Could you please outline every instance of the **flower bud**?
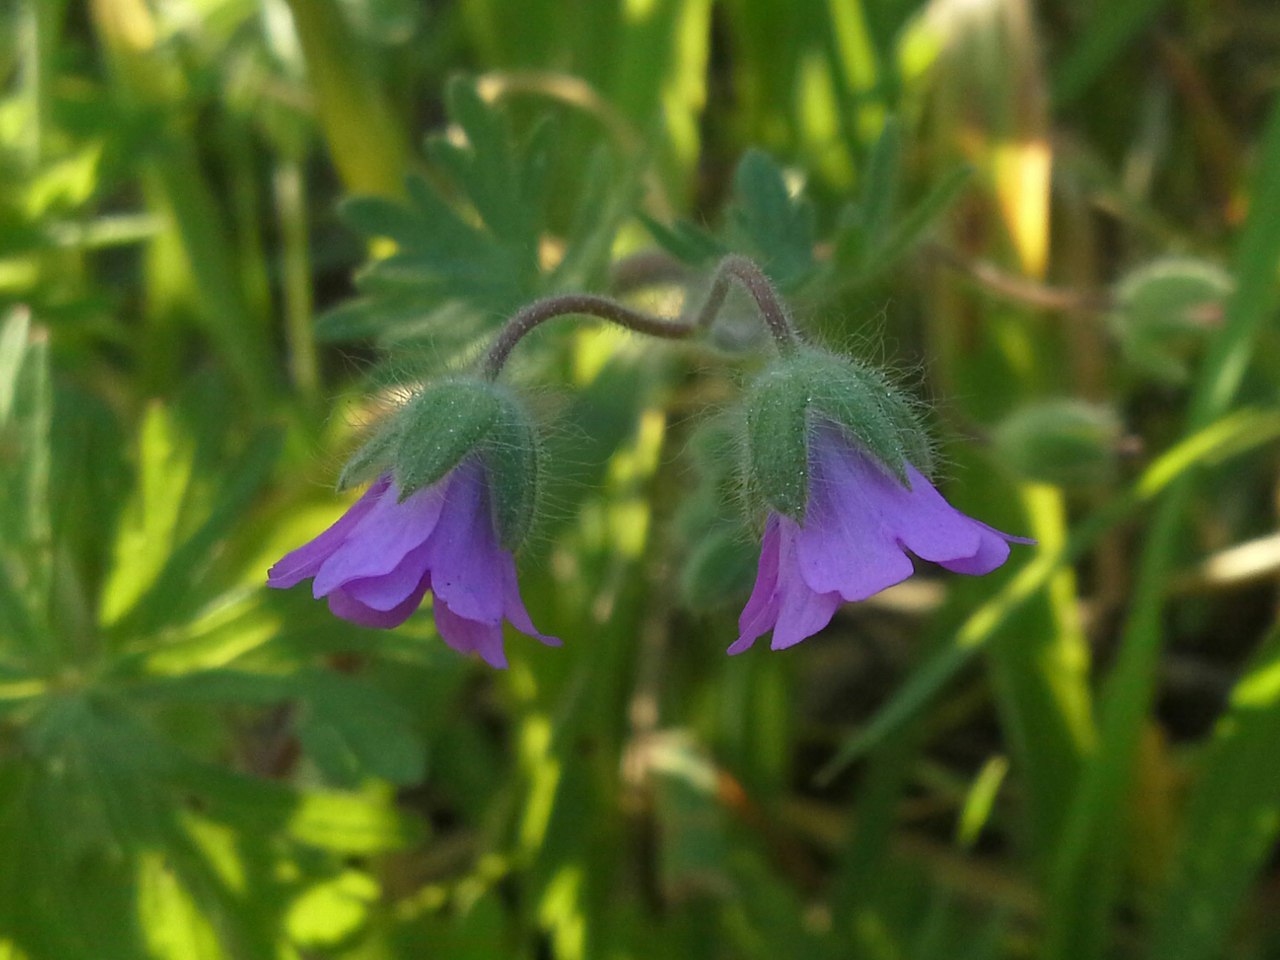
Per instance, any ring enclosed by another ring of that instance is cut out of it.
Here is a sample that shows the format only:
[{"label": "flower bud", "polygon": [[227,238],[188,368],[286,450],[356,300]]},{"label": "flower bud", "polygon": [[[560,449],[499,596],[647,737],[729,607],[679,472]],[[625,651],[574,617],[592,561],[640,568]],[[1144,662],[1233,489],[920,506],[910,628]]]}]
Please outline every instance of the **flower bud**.
[{"label": "flower bud", "polygon": [[459,378],[428,385],[414,396],[352,456],[339,477],[338,486],[341,490],[390,471],[394,477],[401,501],[438,482],[472,453],[479,455],[487,468],[497,530],[503,545],[511,550],[518,545],[529,528],[535,507],[541,460],[537,437],[531,418],[520,402],[502,386],[481,379]]},{"label": "flower bud", "polygon": [[1118,416],[1110,408],[1077,400],[1065,399],[1036,404],[1022,408],[1003,421],[995,430],[994,441],[999,461],[1028,478],[1064,487],[1080,487],[1109,483],[1114,477],[1123,434],[1123,427]]},{"label": "flower bud", "polygon": [[812,415],[840,426],[906,487],[908,464],[927,472],[931,459],[928,438],[912,405],[893,388],[885,375],[861,363],[807,346],[777,360],[754,382],[747,397],[747,444],[751,490],[775,511],[798,521],[803,519],[808,498],[809,439],[813,422]]},{"label": "flower bud", "polygon": [[1146,264],[1130,272],[1115,287],[1115,307],[1110,317],[1110,325],[1120,344],[1127,360],[1150,375],[1176,385],[1186,380],[1188,362],[1192,360],[1207,332],[1221,321],[1225,299],[1233,286],[1230,276],[1220,268],[1208,262],[1185,257],[1169,257]]}]

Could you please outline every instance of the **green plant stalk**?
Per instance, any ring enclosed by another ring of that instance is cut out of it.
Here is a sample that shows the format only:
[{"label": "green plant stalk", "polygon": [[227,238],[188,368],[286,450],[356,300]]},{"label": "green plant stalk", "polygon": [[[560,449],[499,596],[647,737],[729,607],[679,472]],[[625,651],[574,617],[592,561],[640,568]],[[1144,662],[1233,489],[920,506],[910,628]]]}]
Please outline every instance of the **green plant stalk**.
[{"label": "green plant stalk", "polygon": [[1223,956],[1235,921],[1249,895],[1251,885],[1262,868],[1280,830],[1280,767],[1272,761],[1280,732],[1280,624],[1274,628],[1233,690],[1231,707],[1219,723],[1187,803],[1184,831],[1162,902],[1150,915],[1147,956],[1154,960],[1209,960]]},{"label": "green plant stalk", "polygon": [[250,311],[242,291],[235,283],[237,260],[212,189],[201,169],[192,137],[182,130],[176,114],[181,81],[175,66],[157,46],[156,27],[146,6],[138,0],[93,0],[92,9],[95,28],[112,61],[123,94],[139,107],[165,113],[165,128],[142,160],[143,180],[153,201],[174,224],[194,286],[193,298],[213,340],[252,404],[263,404],[276,393],[265,331],[265,318]]},{"label": "green plant stalk", "polygon": [[[687,198],[692,187],[701,137],[700,120],[706,101],[712,3],[707,0],[655,0],[651,3],[604,2],[585,5],[568,16],[559,10],[560,30],[569,43],[574,72],[587,79],[630,124],[646,133],[653,140],[648,152],[660,176],[661,192],[655,199],[663,207],[669,198]],[[494,4],[496,13],[527,22],[537,16],[527,0]],[[554,47],[540,52],[545,63],[556,53]],[[532,53],[523,49],[517,56],[527,61]]]},{"label": "green plant stalk", "polygon": [[26,101],[28,120],[19,142],[22,159],[29,169],[34,169],[45,154],[46,132],[51,124],[51,84],[58,31],[65,9],[65,0],[27,0],[17,15],[17,32],[21,38],[19,45],[19,95]]},{"label": "green plant stalk", "polygon": [[401,195],[408,156],[407,140],[383,94],[363,48],[344,21],[338,5],[332,0],[288,0],[314,95],[316,112],[334,161],[347,189],[354,194]]},{"label": "green plant stalk", "polygon": [[[1079,619],[1075,571],[1065,566],[1048,578],[1039,600],[1012,614],[987,648],[990,674],[1003,727],[1007,732],[1014,761],[1022,767],[1027,786],[1028,839],[1037,867],[1046,868],[1061,832],[1065,810],[1063,800],[1076,784],[1082,760],[1094,748],[1095,734],[1088,678],[1089,652]],[[1041,549],[1061,549],[1067,538],[1065,497],[1055,488],[1025,484],[1018,493]]]},{"label": "green plant stalk", "polygon": [[823,45],[832,70],[834,92],[839,105],[838,118],[846,145],[851,148],[879,135],[884,123],[885,109],[876,91],[883,71],[871,36],[863,3],[859,0],[826,0],[826,14],[831,28],[822,34]]},{"label": "green plant stalk", "polygon": [[1097,6],[1083,33],[1075,42],[1055,72],[1052,94],[1055,105],[1060,106],[1077,100],[1122,51],[1127,43],[1160,12],[1167,0],[1128,0],[1124,2]]},{"label": "green plant stalk", "polygon": [[283,308],[289,353],[289,368],[295,387],[305,403],[312,404],[318,399],[320,383],[318,358],[312,322],[313,307],[306,199],[305,175],[301,164],[295,160],[282,158],[276,166],[273,181],[277,217],[281,230]]},{"label": "green plant stalk", "polygon": [[[1195,485],[1195,474],[1186,472],[1173,482],[1157,511],[1140,557],[1131,613],[1121,637],[1118,657],[1101,695],[1100,748],[1086,768],[1073,801],[1051,882],[1045,957],[1051,960],[1088,960],[1104,952],[1121,867],[1115,856],[1141,728],[1148,717],[1154,693],[1156,666],[1163,636],[1161,617],[1168,578]],[[1275,263],[1280,251],[1280,100],[1274,101],[1263,140],[1254,195],[1232,265],[1239,284],[1227,307],[1225,323],[1211,347],[1190,404],[1186,433],[1198,432],[1228,411],[1254,350],[1255,341],[1277,302]]]}]

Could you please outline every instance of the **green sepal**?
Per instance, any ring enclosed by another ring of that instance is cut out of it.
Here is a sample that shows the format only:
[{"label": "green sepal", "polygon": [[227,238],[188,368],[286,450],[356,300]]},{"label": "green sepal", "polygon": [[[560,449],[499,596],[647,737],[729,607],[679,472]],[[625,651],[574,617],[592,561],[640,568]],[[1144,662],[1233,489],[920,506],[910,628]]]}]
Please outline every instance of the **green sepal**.
[{"label": "green sepal", "polygon": [[747,401],[747,445],[752,493],[777,512],[799,520],[803,518],[807,502],[808,480],[808,411],[811,398],[804,378],[797,376],[792,366],[784,362],[763,374],[753,386]]},{"label": "green sepal", "polygon": [[904,485],[908,484],[906,468],[908,462],[926,474],[932,464],[928,439],[911,403],[896,391],[884,374],[858,362],[807,346],[776,362],[753,384],[747,399],[747,441],[751,491],[775,511],[802,521],[808,496],[808,439],[816,418],[836,423]]},{"label": "green sepal", "polygon": [[814,413],[844,427],[903,483],[907,483],[905,467],[906,454],[904,437],[895,416],[902,404],[888,394],[885,382],[866,367],[832,357],[815,364],[810,379],[812,394],[811,408]]},{"label": "green sepal", "polygon": [[336,485],[337,492],[342,492],[352,487],[366,483],[389,471],[399,435],[400,420],[393,416],[390,421],[381,427],[349,458],[339,475]]},{"label": "green sepal", "polygon": [[487,439],[502,410],[502,396],[495,385],[480,380],[458,379],[444,381],[425,388],[410,401],[397,417],[397,434],[393,460],[394,475],[402,500],[421,489],[435,484]]},{"label": "green sepal", "polygon": [[488,473],[496,528],[502,545],[512,551],[522,542],[532,523],[540,481],[542,454],[533,422],[522,406],[512,397],[502,396],[503,403],[480,450]]},{"label": "green sepal", "polygon": [[367,481],[389,471],[393,473],[401,500],[439,481],[470,455],[480,455],[487,471],[496,529],[504,546],[514,550],[531,527],[540,476],[541,455],[535,425],[519,400],[502,386],[483,380],[458,378],[430,385],[417,394],[360,448],[343,469],[338,482],[339,490]]}]

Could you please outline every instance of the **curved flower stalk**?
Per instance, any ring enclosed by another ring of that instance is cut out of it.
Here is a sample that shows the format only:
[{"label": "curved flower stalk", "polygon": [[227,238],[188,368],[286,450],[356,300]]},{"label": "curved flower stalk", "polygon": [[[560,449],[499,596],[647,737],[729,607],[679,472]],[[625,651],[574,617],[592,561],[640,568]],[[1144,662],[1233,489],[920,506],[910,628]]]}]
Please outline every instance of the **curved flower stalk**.
[{"label": "curved flower stalk", "polygon": [[910,462],[904,463],[908,487],[832,421],[818,421],[810,439],[808,458],[808,502],[801,522],[775,511],[767,519],[755,587],[739,619],[739,639],[728,648],[730,655],[746,651],[760,635],[773,630],[771,649],[788,648],[825,628],[842,602],[861,601],[913,575],[914,565],[907,551],[953,572],[981,576],[1001,566],[1010,554],[1009,543],[1034,543],[1028,539],[1005,534],[954,509]]},{"label": "curved flower stalk", "polygon": [[561,640],[537,632],[519,594],[513,555],[501,546],[496,533],[487,471],[478,457],[472,455],[436,482],[401,499],[399,488],[389,473],[381,475],[339,520],[313,540],[285,556],[269,570],[268,586],[284,589],[311,578],[315,598],[326,597],[331,611],[342,618],[367,627],[392,628],[404,622],[418,607],[428,592],[432,592],[435,624],[442,639],[459,652],[475,652],[494,667],[507,667],[501,630],[504,619],[524,633],[556,647]]}]

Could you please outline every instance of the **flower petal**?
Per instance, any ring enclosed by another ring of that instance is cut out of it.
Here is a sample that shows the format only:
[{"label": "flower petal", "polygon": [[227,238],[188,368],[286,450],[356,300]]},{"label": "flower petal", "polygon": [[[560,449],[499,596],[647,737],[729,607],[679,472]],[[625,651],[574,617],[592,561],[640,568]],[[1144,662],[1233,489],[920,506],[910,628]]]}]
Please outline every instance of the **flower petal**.
[{"label": "flower petal", "polygon": [[1009,555],[1009,543],[1017,543],[1030,545],[1036,543],[1033,539],[1013,536],[1002,532],[980,521],[974,521],[981,531],[981,541],[979,549],[973,556],[944,562],[940,565],[951,571],[968,575],[983,575],[991,572],[1003,564]]},{"label": "flower petal", "polygon": [[349,581],[341,587],[342,591],[370,608],[383,611],[395,608],[410,596],[428,573],[427,562],[428,545],[424,544],[410,551],[393,570],[380,576]]},{"label": "flower petal", "polygon": [[388,610],[377,610],[361,602],[349,594],[342,588],[336,588],[328,594],[328,603],[330,610],[334,615],[365,627],[388,628],[399,626],[419,607],[430,585],[430,577],[425,575],[412,593],[400,604]]},{"label": "flower petal", "polygon": [[438,594],[433,609],[437,630],[441,637],[448,645],[461,652],[476,652],[489,664],[497,668],[506,668],[508,664],[503,647],[502,628],[500,624],[482,622],[461,616],[442,601]]},{"label": "flower petal", "polygon": [[892,493],[885,497],[886,508],[896,510],[889,522],[901,542],[921,558],[933,562],[942,562],[974,555],[981,546],[981,528],[977,522],[949,504],[929,481],[909,463],[905,466],[912,487],[908,492],[892,481]]},{"label": "flower petal", "polygon": [[418,491],[402,502],[398,502],[398,489],[393,483],[386,493],[350,533],[343,544],[320,566],[313,584],[313,595],[318,598],[351,581],[381,576],[394,570],[409,552],[423,544],[430,536],[439,521],[444,500],[443,484],[439,484]]},{"label": "flower petal", "polygon": [[495,625],[500,624],[504,610],[503,563],[511,558],[498,544],[490,511],[487,482],[482,465],[470,460],[456,468],[450,479],[439,521],[429,540],[428,563],[432,573],[434,592],[460,617]]},{"label": "flower petal", "polygon": [[504,616],[517,629],[549,646],[562,646],[561,638],[540,633],[534,625],[519,592],[514,560],[508,553],[504,558],[502,574],[504,582]]},{"label": "flower petal", "polygon": [[770,513],[763,536],[756,581],[751,594],[739,618],[739,637],[728,649],[728,655],[734,655],[743,652],[751,646],[757,638],[772,628],[777,618],[778,605],[776,591],[779,558],[780,522],[778,515]]},{"label": "flower petal", "polygon": [[910,577],[914,571],[913,564],[896,540],[868,486],[860,463],[853,472],[838,454],[827,448],[816,453],[811,471],[809,504],[804,525],[797,532],[796,549],[798,569],[808,586],[817,593],[839,592],[845,601],[860,601]]},{"label": "flower petal", "polygon": [[770,647],[775,650],[786,649],[825,628],[842,602],[841,594],[837,591],[817,592],[812,589],[802,575],[796,553],[796,533],[787,528],[796,526],[789,521],[783,521],[778,576],[776,591],[778,610]]},{"label": "flower petal", "polygon": [[339,548],[358,523],[373,507],[386,490],[391,477],[384,475],[372,484],[348,509],[336,522],[312,540],[287,554],[269,569],[267,585],[272,588],[285,589],[315,575],[324,561]]}]

